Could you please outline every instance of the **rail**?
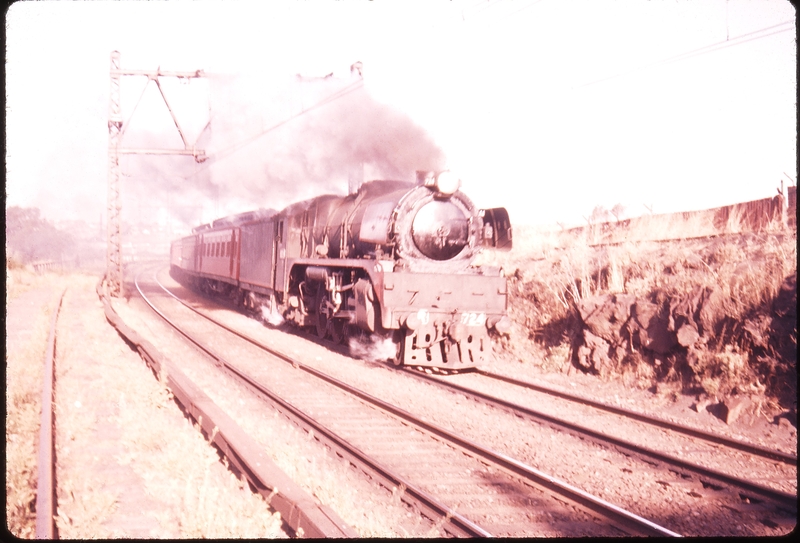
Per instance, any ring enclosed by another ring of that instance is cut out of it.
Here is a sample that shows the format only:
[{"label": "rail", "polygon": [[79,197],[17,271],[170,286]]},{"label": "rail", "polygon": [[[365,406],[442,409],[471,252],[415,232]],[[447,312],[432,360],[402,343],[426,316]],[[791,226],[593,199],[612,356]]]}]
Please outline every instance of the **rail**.
[{"label": "rail", "polygon": [[158,351],[152,344],[126,325],[113,309],[103,289],[105,278],[97,284],[97,291],[104,308],[106,319],[134,347],[159,379],[165,381],[175,398],[189,415],[195,419],[211,442],[228,458],[230,462],[268,502],[273,509],[281,513],[283,520],[299,535],[310,537],[358,537],[357,533],[350,527],[331,509],[319,503],[285,474],[261,449],[257,442],[248,435],[178,368]]},{"label": "rail", "polygon": [[[630,532],[638,535],[679,536],[678,534],[630,512],[521,462],[457,435],[443,428],[420,419],[412,414],[290,357],[246,335],[234,330],[215,319],[199,311],[182,301],[159,282],[162,289],[184,306],[211,322],[300,370],[310,374],[389,413],[414,425],[439,439],[449,442],[472,455],[483,459],[514,475],[557,494],[595,513],[609,519],[618,526],[623,526]],[[251,386],[260,386],[240,371],[231,366],[230,370],[246,379]],[[204,350],[212,356],[217,356],[198,343],[198,347]],[[180,333],[188,337],[184,331]]]},{"label": "rail", "polygon": [[[348,442],[318,423],[314,419],[284,400],[278,395],[254,378],[233,365],[207,347],[199,340],[180,328],[152,304],[137,283],[137,287],[145,302],[166,322],[215,361],[220,366],[267,400],[276,408],[307,429],[311,429],[316,437],[382,482],[388,487],[404,488],[403,499],[417,507],[432,519],[441,518],[446,519],[446,529],[450,535],[464,537],[487,537],[492,535],[390,470],[376,462]],[[216,325],[302,370],[307,370],[306,366],[260,344],[217,321],[186,306]],[[159,283],[159,286],[179,302],[185,304]]]},{"label": "rail", "polygon": [[39,438],[37,494],[36,501],[36,520],[35,533],[37,539],[56,539],[55,512],[56,508],[55,481],[54,415],[53,408],[55,373],[56,324],[66,290],[63,290],[52,316],[50,329],[46,347],[42,393],[40,433]]},{"label": "rail", "polygon": [[494,379],[571,401],[589,406],[677,432],[758,456],[775,460],[792,465],[797,465],[797,456],[795,455],[757,445],[711,432],[705,431],[658,417],[627,409],[566,392],[561,391],[551,387],[518,379],[480,369],[474,373]]},{"label": "rail", "polygon": [[479,400],[516,413],[581,436],[602,444],[609,444],[635,455],[648,458],[663,463],[687,473],[713,480],[724,485],[732,486],[757,496],[768,499],[790,509],[797,510],[797,495],[773,489],[755,482],[737,477],[709,468],[704,467],[641,445],[603,433],[587,427],[532,409],[456,384],[446,382],[415,370],[405,370],[410,375],[429,382],[436,382],[441,386],[455,390]]}]

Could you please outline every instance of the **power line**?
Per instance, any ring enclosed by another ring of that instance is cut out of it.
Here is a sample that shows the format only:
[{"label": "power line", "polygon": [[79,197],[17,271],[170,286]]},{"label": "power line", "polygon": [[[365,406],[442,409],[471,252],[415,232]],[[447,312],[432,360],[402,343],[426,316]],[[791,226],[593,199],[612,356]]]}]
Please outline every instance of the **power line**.
[{"label": "power line", "polygon": [[277,123],[249,137],[223,149],[212,155],[205,161],[206,165],[196,170],[191,174],[185,177],[186,180],[209,168],[244,147],[250,144],[264,135],[314,110],[319,108],[363,87],[363,80],[358,80],[324,98],[320,101],[308,108]]},{"label": "power line", "polygon": [[[510,4],[505,0],[499,0],[495,2],[488,3],[482,7],[475,10],[468,14],[470,20],[477,19],[482,13],[485,18],[486,13],[491,13],[485,23],[485,27],[489,27],[521,12],[528,9],[542,1],[540,0],[534,0],[527,4],[523,5],[514,11],[508,12],[508,10],[518,6],[520,4]],[[501,5],[507,8],[505,13],[498,13],[497,7]],[[468,21],[464,10],[462,9],[462,21]],[[478,4],[475,4],[469,8],[475,8]]]},{"label": "power line", "polygon": [[726,48],[731,47],[791,30],[793,26],[793,21],[784,21],[784,22],[752,32],[741,35],[731,39],[705,46],[642,66],[607,77],[583,84],[574,88],[572,90],[586,87],[628,75],[654,67],[684,60],[705,54],[715,52]]}]

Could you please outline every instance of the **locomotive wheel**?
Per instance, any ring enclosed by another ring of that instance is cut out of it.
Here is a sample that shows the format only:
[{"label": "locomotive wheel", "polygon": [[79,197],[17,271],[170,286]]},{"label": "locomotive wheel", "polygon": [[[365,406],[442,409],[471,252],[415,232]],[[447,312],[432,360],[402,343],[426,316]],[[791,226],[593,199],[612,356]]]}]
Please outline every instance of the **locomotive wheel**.
[{"label": "locomotive wheel", "polygon": [[406,345],[405,338],[405,332],[402,330],[397,330],[392,338],[394,342],[396,348],[394,356],[392,360],[392,364],[399,367],[405,365],[403,361],[403,357],[405,356]]},{"label": "locomotive wheel", "polygon": [[240,289],[238,289],[232,294],[233,304],[238,307],[244,307],[245,293]]},{"label": "locomotive wheel", "polygon": [[396,352],[395,357],[391,360],[394,366],[399,367],[404,366],[404,359],[405,343],[404,339],[400,339],[400,340],[396,342]]},{"label": "locomotive wheel", "polygon": [[330,319],[330,335],[333,342],[337,344],[347,344],[347,331],[346,329],[348,325],[343,319]]},{"label": "locomotive wheel", "polygon": [[327,305],[325,291],[321,288],[316,300],[316,328],[317,336],[321,339],[325,339],[328,335],[329,319],[326,313]]}]

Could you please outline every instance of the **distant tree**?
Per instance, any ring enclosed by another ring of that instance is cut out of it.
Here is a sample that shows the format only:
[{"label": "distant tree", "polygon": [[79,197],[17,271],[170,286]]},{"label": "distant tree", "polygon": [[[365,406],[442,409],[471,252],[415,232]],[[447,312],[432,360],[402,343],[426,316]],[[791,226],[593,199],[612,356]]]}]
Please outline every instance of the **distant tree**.
[{"label": "distant tree", "polygon": [[609,212],[613,215],[616,221],[619,222],[624,215],[626,208],[620,203],[616,203]]},{"label": "distant tree", "polygon": [[596,206],[593,210],[589,218],[588,222],[591,224],[597,224],[601,223],[606,222],[610,219],[610,214],[608,210],[603,206]]},{"label": "distant tree", "polygon": [[59,261],[65,258],[74,256],[75,248],[75,242],[71,235],[57,229],[48,221],[42,218],[38,208],[24,208],[13,206],[6,209],[6,244],[7,252],[16,256],[26,263],[42,260],[50,260]]}]

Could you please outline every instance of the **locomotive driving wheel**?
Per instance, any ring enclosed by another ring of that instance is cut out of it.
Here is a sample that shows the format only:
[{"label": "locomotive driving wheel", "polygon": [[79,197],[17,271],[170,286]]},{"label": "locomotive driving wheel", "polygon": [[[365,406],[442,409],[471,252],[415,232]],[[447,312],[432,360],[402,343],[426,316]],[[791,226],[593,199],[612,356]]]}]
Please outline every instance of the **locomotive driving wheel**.
[{"label": "locomotive driving wheel", "polygon": [[399,367],[404,366],[404,359],[405,345],[404,334],[401,334],[399,330],[395,335],[393,339],[395,343],[396,347],[395,356],[392,360],[393,365]]},{"label": "locomotive driving wheel", "polygon": [[337,344],[346,344],[347,342],[349,324],[344,319],[338,318],[340,319],[330,319],[330,335],[333,342]]},{"label": "locomotive driving wheel", "polygon": [[316,316],[316,329],[317,335],[321,340],[328,336],[330,324],[333,319],[329,319],[328,312],[330,305],[327,298],[327,293],[324,287],[320,285],[315,302]]}]

